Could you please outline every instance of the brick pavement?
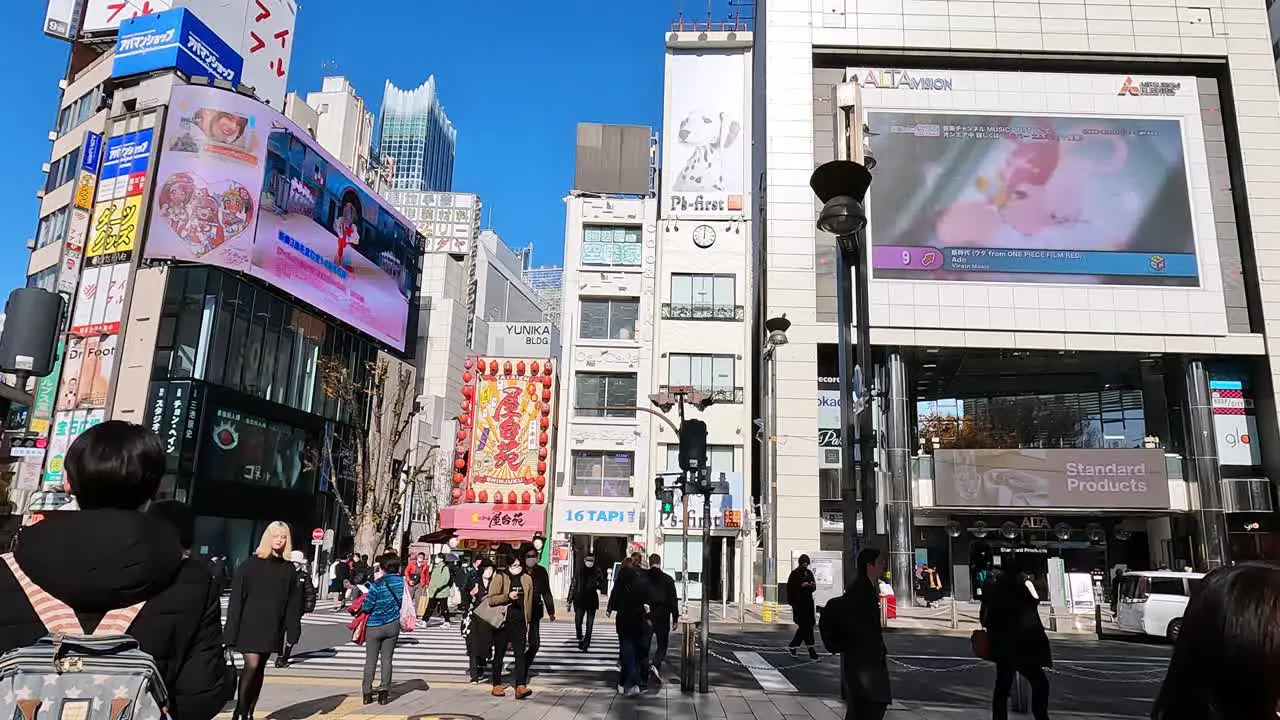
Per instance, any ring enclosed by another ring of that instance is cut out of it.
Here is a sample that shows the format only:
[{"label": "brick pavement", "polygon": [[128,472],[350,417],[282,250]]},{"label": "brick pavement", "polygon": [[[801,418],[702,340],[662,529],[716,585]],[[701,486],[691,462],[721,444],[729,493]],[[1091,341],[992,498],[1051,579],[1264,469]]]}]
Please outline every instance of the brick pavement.
[{"label": "brick pavement", "polygon": [[[667,718],[706,720],[842,720],[844,713],[843,703],[836,699],[728,688],[706,695],[685,695],[670,684],[634,699],[622,698],[610,689],[531,685],[535,694],[525,701],[516,701],[509,690],[506,698],[492,698],[486,685],[474,686],[458,683],[432,683],[411,679],[397,683],[388,706],[362,705],[352,679],[268,677],[256,715],[263,720],[304,720],[312,717],[333,720],[523,720],[663,720]],[[885,720],[985,720],[991,716],[987,708],[934,707],[913,703],[894,703]],[[1103,718],[1096,714],[1055,713],[1055,718]],[[229,711],[218,717],[230,718]]]}]

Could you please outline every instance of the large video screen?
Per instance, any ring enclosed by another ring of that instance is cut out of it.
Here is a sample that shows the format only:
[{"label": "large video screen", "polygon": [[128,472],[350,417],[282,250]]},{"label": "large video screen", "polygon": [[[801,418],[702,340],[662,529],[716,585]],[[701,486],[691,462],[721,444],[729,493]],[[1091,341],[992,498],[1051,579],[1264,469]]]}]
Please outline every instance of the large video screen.
[{"label": "large video screen", "polygon": [[413,225],[323,150],[307,133],[270,107],[231,92],[208,87],[184,86],[173,89],[156,178],[157,189],[150,219],[144,257],[204,263],[251,274],[401,351],[404,347],[419,243]]},{"label": "large video screen", "polygon": [[868,114],[872,148],[878,160],[868,202],[873,274],[877,279],[926,279],[960,281],[1195,286],[1199,285],[1195,239],[1181,120],[1167,118],[975,114],[871,110]]}]

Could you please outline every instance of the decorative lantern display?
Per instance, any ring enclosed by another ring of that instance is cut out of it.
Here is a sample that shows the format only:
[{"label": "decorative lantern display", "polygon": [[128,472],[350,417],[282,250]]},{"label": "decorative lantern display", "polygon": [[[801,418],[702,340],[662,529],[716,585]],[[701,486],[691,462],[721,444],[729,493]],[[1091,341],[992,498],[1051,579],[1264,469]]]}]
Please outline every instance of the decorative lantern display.
[{"label": "decorative lantern display", "polygon": [[540,475],[545,475],[547,468],[547,463],[544,461],[539,461],[537,464],[537,470]]},{"label": "decorative lantern display", "polygon": [[536,502],[539,504],[545,504],[545,495],[541,490],[536,493]]},{"label": "decorative lantern display", "polygon": [[545,432],[541,432],[539,435],[539,443],[544,446],[549,443],[549,435]]},{"label": "decorative lantern display", "polygon": [[463,470],[466,468],[466,464],[465,460],[461,458],[456,458],[454,464],[455,468],[458,470]]},{"label": "decorative lantern display", "polygon": [[531,493],[525,490],[521,495],[521,502],[524,504],[529,504],[532,498]]},{"label": "decorative lantern display", "polygon": [[452,498],[455,502],[459,500],[462,496],[462,490],[455,487],[452,491]]},{"label": "decorative lantern display", "polygon": [[518,361],[515,366],[517,375],[524,376],[526,373],[526,365],[524,361]]},{"label": "decorative lantern display", "polygon": [[544,375],[550,377],[553,372],[551,360],[547,360],[545,364],[543,370]]},{"label": "decorative lantern display", "polygon": [[514,490],[508,492],[507,496],[507,500],[508,504],[512,504],[513,505],[517,503],[517,496]]},{"label": "decorative lantern display", "polygon": [[454,473],[452,480],[455,485],[462,485],[465,481],[465,475],[462,473]]},{"label": "decorative lantern display", "polygon": [[545,489],[546,480],[544,475],[540,474],[535,479],[535,486],[540,490]]},{"label": "decorative lantern display", "polygon": [[456,438],[460,441],[465,441],[468,435],[467,430],[463,429],[459,429],[456,433]]},{"label": "decorative lantern display", "polygon": [[503,365],[503,371],[505,375],[511,375],[513,371],[513,365],[510,361],[506,361]]},{"label": "decorative lantern display", "polygon": [[464,385],[461,390],[462,394],[464,398],[471,398],[474,392],[474,388],[469,385]]},{"label": "decorative lantern display", "polygon": [[488,364],[489,375],[497,375],[499,366],[497,360],[490,360]]},{"label": "decorative lantern display", "polygon": [[469,489],[465,491],[465,499],[467,503],[475,502],[476,498],[476,494],[474,490]]},{"label": "decorative lantern display", "polygon": [[484,374],[486,366],[486,360],[482,357],[478,357],[476,361],[476,368],[478,374]]},{"label": "decorative lantern display", "polygon": [[539,424],[541,429],[545,430],[549,429],[550,422],[548,417],[544,415],[539,420]]},{"label": "decorative lantern display", "polygon": [[530,374],[535,375],[539,374],[540,370],[540,366],[539,362],[535,360],[531,362],[530,369]]},{"label": "decorative lantern display", "polygon": [[469,371],[464,371],[462,374],[462,378],[464,383],[469,384],[473,381],[473,374]]},{"label": "decorative lantern display", "polygon": [[480,503],[488,503],[488,494],[486,490],[481,490],[478,494],[477,498]]},{"label": "decorative lantern display", "polygon": [[469,357],[464,359],[464,369],[470,370],[473,366],[473,359]]},{"label": "decorative lantern display", "polygon": [[549,390],[545,390],[542,394],[541,400],[545,403],[549,403],[551,400],[551,394]]},{"label": "decorative lantern display", "polygon": [[546,460],[548,456],[548,450],[544,447],[538,449],[538,456],[540,460]]}]

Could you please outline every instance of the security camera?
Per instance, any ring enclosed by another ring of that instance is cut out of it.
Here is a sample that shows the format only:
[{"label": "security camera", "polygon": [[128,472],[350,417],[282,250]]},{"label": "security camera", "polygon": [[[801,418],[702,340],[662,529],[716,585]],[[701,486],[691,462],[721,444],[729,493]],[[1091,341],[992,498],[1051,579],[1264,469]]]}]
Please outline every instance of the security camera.
[{"label": "security camera", "polygon": [[773,346],[778,346],[788,344],[788,339],[786,333],[780,330],[775,330],[769,334],[767,343]]},{"label": "security camera", "polygon": [[815,169],[810,180],[811,188],[824,205],[817,222],[819,229],[836,235],[844,249],[849,250],[853,242],[852,235],[866,227],[867,220],[862,201],[871,183],[871,174],[863,164],[844,160],[835,160],[824,164]]},{"label": "security camera", "polygon": [[859,201],[850,196],[841,195],[832,198],[825,203],[817,222],[817,228],[840,237],[849,236],[864,229],[867,223],[864,207]]}]

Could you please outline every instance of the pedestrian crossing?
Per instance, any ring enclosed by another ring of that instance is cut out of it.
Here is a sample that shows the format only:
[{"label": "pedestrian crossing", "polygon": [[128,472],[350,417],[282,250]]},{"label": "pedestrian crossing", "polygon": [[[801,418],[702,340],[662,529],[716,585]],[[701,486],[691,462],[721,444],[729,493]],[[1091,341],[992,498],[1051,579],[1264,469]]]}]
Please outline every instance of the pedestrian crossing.
[{"label": "pedestrian crossing", "polygon": [[[541,644],[532,669],[533,673],[543,675],[602,675],[615,673],[619,649],[618,640],[612,624],[600,624],[593,633],[591,648],[584,652],[578,648],[573,622],[550,622],[543,620],[541,624]],[[464,639],[461,635],[458,623],[443,625],[434,619],[428,627],[419,626],[413,633],[401,633],[394,657],[395,672],[430,676],[466,678],[468,670],[468,661]],[[365,658],[365,647],[347,643],[336,647],[296,654],[291,658],[290,671],[314,671],[329,674],[360,675]],[[506,670],[510,671],[511,662],[509,653]]]},{"label": "pedestrian crossing", "polygon": [[[345,611],[335,611],[331,609],[332,604],[328,604],[310,613],[305,614],[302,619],[302,625],[348,625],[353,617]],[[229,602],[229,598],[225,596],[221,598],[221,610],[225,622]]]}]

